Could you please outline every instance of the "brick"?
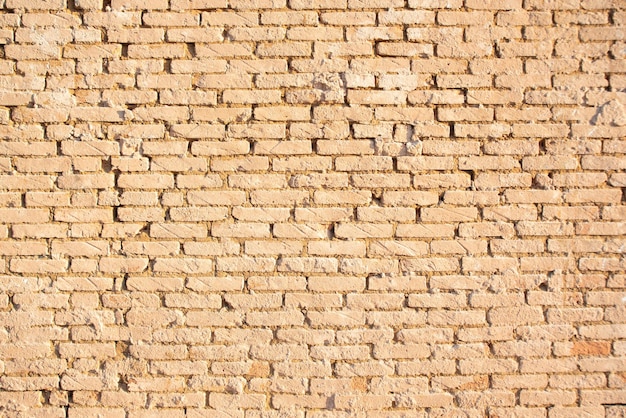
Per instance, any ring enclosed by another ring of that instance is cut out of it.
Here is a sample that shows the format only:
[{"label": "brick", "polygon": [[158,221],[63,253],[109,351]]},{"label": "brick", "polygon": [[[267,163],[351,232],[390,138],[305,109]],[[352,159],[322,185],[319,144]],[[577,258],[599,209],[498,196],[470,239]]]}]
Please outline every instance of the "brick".
[{"label": "brick", "polygon": [[519,167],[519,163],[515,160],[509,157],[500,157],[482,156],[480,157],[462,157],[459,161],[459,169],[466,170],[510,170]]},{"label": "brick", "polygon": [[212,142],[213,141],[194,141],[191,145],[191,154],[204,156],[221,155],[237,155],[248,154],[250,150],[250,143],[246,141]]},{"label": "brick", "polygon": [[473,205],[488,206],[497,205],[499,202],[499,197],[497,192],[485,191],[465,192],[467,191],[445,191],[443,199],[446,204],[459,205]]},{"label": "brick", "polygon": [[290,218],[289,208],[253,208],[235,207],[232,211],[234,218],[245,221],[265,221],[269,222],[286,221]]},{"label": "brick", "polygon": [[156,258],[152,267],[153,271],[158,272],[194,274],[211,273],[213,272],[213,266],[211,260],[200,259],[196,258],[192,259],[188,258]]},{"label": "brick", "polygon": [[455,362],[448,360],[433,361],[425,360],[423,361],[419,361],[401,362],[398,366],[398,375],[403,376],[415,376],[440,374],[447,375],[452,374],[452,369]]},{"label": "brick", "polygon": [[422,141],[422,151],[424,154],[437,155],[460,155],[479,154],[480,143],[471,141],[464,142],[436,141]]},{"label": "brick", "polygon": [[394,105],[404,104],[406,101],[406,93],[401,91],[371,91],[349,90],[347,97],[350,104],[382,105]]},{"label": "brick", "polygon": [[273,191],[259,190],[251,192],[250,198],[252,203],[256,205],[268,205],[291,206],[306,203],[309,201],[309,193],[305,191]]},{"label": "brick", "polygon": [[9,270],[13,272],[30,274],[35,273],[39,274],[52,273],[61,273],[67,271],[67,267],[68,265],[67,260],[23,259],[15,259],[15,258],[10,261]]},{"label": "brick", "polygon": [[478,212],[475,208],[454,208],[424,208],[420,209],[420,219],[425,222],[452,222],[471,221],[476,219]]},{"label": "brick", "polygon": [[432,205],[438,202],[438,194],[431,192],[385,192],[383,195],[383,204],[387,206],[414,206],[412,205],[427,206]]},{"label": "brick", "polygon": [[490,323],[495,325],[508,324],[522,324],[539,323],[544,321],[544,316],[542,310],[535,307],[533,308],[530,307],[526,308],[519,307],[517,308],[494,308],[489,311],[488,316]]},{"label": "brick", "polygon": [[111,209],[99,208],[101,209],[55,209],[54,221],[67,222],[97,222],[108,223],[113,222],[113,213]]},{"label": "brick", "polygon": [[172,175],[150,174],[123,174],[118,177],[117,183],[118,187],[133,189],[162,189],[173,188],[174,184],[174,179]]},{"label": "brick", "polygon": [[148,264],[148,260],[144,258],[118,258],[109,257],[105,258],[101,258],[99,263],[99,267],[100,271],[105,272],[116,272],[123,273],[142,272],[147,268]]},{"label": "brick", "polygon": [[48,210],[44,209],[31,209],[9,208],[2,208],[0,211],[0,219],[2,219],[4,223],[32,223],[47,222],[50,218],[50,214]]},{"label": "brick", "polygon": [[304,221],[315,222],[349,220],[352,216],[352,210],[349,208],[297,208],[295,212],[295,217],[298,222]]},{"label": "brick", "polygon": [[[218,138],[222,138],[224,135],[224,128],[222,125],[186,124],[176,124],[171,126],[170,131],[170,136],[193,139]],[[203,143],[194,142],[191,147],[200,145]]]},{"label": "brick", "polygon": [[150,225],[150,236],[156,238],[203,238],[207,236],[207,227],[203,225],[187,223],[155,223]]},{"label": "brick", "polygon": [[107,38],[110,42],[129,43],[158,43],[164,41],[164,30],[159,28],[149,28],[145,29],[115,29],[107,31]]},{"label": "brick", "polygon": [[454,235],[454,224],[436,224],[436,226],[431,224],[419,224],[415,225],[411,224],[399,224],[396,230],[396,236],[402,238],[428,238],[451,237]]},{"label": "brick", "polygon": [[511,205],[509,206],[504,206],[489,208],[484,208],[482,212],[484,219],[489,220],[503,221],[520,220],[537,220],[537,212],[536,207],[529,205],[518,205],[520,206]]},{"label": "brick", "polygon": [[550,190],[533,190],[523,191],[507,190],[505,193],[506,200],[511,203],[519,203],[523,204],[528,203],[560,203],[562,197],[560,191]]},{"label": "brick", "polygon": [[280,238],[324,238],[328,236],[328,227],[320,224],[309,223],[305,224],[298,224],[278,223],[274,225],[272,232],[274,236]]},{"label": "brick", "polygon": [[265,237],[269,236],[269,225],[260,223],[241,223],[237,224],[223,223],[214,224],[211,230],[211,234],[215,236],[238,237]]}]

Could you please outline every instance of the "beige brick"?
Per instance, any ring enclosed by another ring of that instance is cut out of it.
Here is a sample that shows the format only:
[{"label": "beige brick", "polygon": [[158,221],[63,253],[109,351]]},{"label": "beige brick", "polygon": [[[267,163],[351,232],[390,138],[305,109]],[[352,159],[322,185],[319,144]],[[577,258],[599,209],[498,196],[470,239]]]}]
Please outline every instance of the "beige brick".
[{"label": "beige brick", "polygon": [[57,260],[35,259],[17,259],[15,258],[10,261],[9,268],[10,271],[20,273],[36,273],[40,274],[51,273],[61,273],[67,271],[67,267],[68,265],[67,260]]},{"label": "beige brick", "polygon": [[352,185],[358,188],[375,189],[385,187],[397,187],[406,188],[410,187],[410,176],[403,174],[354,174],[350,176],[350,181]]},{"label": "beige brick", "polygon": [[446,204],[459,205],[476,205],[485,206],[498,205],[500,198],[497,192],[483,191],[468,192],[464,191],[446,191],[444,194],[444,201]]},{"label": "beige brick", "polygon": [[359,207],[357,210],[357,218],[359,221],[372,222],[380,222],[382,219],[403,222],[412,221],[416,219],[416,213],[414,209],[410,208],[397,208],[375,207]]},{"label": "beige brick", "polygon": [[273,271],[276,263],[274,259],[266,257],[247,258],[239,258],[232,257],[228,258],[217,258],[217,271],[237,272],[239,271],[252,272],[262,272]]},{"label": "beige brick", "polygon": [[289,206],[307,204],[309,201],[309,193],[306,191],[280,191],[258,190],[250,192],[250,199],[252,204],[266,206],[266,205]]},{"label": "beige brick", "polygon": [[119,258],[108,257],[100,259],[99,266],[100,271],[105,272],[117,272],[121,273],[138,272],[144,271],[148,266],[148,259],[142,258]]},{"label": "beige brick", "polygon": [[448,375],[453,373],[454,362],[449,360],[432,361],[428,360],[421,361],[414,361],[400,362],[398,365],[398,375],[403,376],[415,376],[439,374]]},{"label": "beige brick", "polygon": [[212,261],[210,260],[195,258],[156,258],[152,267],[153,271],[158,272],[194,274],[209,273],[213,273],[213,268]]},{"label": "beige brick", "polygon": [[344,273],[362,274],[367,273],[379,273],[383,274],[386,273],[395,274],[398,270],[398,262],[395,260],[378,259],[374,258],[370,259],[358,259],[360,258],[350,259],[342,259],[340,266],[340,271]]},{"label": "beige brick", "polygon": [[338,237],[345,238],[379,238],[390,237],[392,233],[392,229],[391,225],[369,224],[356,224],[340,223],[335,229],[335,233]]},{"label": "beige brick", "polygon": [[408,192],[403,192],[385,191],[382,201],[387,206],[411,206],[415,205],[424,206],[432,205],[438,202],[438,194],[431,192],[412,191]]},{"label": "beige brick", "polygon": [[272,231],[274,236],[280,238],[325,238],[329,236],[328,227],[324,225],[312,223],[300,224],[276,223],[273,227]]},{"label": "beige brick", "polygon": [[415,174],[413,182],[414,187],[431,189],[435,188],[443,188],[466,187],[470,184],[471,178],[466,174]]},{"label": "beige brick", "polygon": [[[203,124],[176,124],[171,126],[170,131],[171,136],[193,139],[216,138],[222,138],[224,135],[224,126],[216,124],[215,125]],[[195,141],[192,146],[198,143]],[[192,150],[192,153],[196,154],[197,153]],[[201,143],[197,145],[203,145]]]},{"label": "beige brick", "polygon": [[432,241],[430,244],[430,251],[434,254],[478,254],[487,252],[487,242],[480,240],[443,240],[441,241]]},{"label": "beige brick", "polygon": [[81,174],[83,175],[65,174],[58,177],[58,184],[60,188],[69,189],[87,189],[91,188],[102,189],[113,187],[114,183],[114,176],[106,174]]},{"label": "beige brick", "polygon": [[[401,28],[395,27],[358,27],[354,28],[348,28],[346,33],[348,41],[364,41],[381,40],[385,41],[390,40],[401,40],[403,37]],[[354,54],[357,55],[370,55],[368,54]]]},{"label": "beige brick", "polygon": [[398,170],[405,171],[428,171],[432,170],[436,171],[441,170],[449,170],[454,168],[454,161],[452,157],[433,157],[426,156],[422,157],[397,157]]},{"label": "beige brick", "polygon": [[494,308],[489,311],[488,318],[491,324],[497,325],[504,324],[526,324],[543,322],[544,318],[542,310],[535,307],[519,307],[515,308]]},{"label": "beige brick", "polygon": [[327,307],[340,308],[343,303],[341,296],[332,294],[328,295],[324,294],[288,293],[285,297],[285,307],[308,308],[325,308]]},{"label": "beige brick", "polygon": [[350,208],[296,208],[295,213],[295,218],[297,222],[334,222],[346,220],[350,220],[353,215],[353,210]]},{"label": "beige brick", "polygon": [[216,155],[229,155],[248,154],[250,150],[250,143],[247,141],[212,142],[208,141],[194,141],[191,145],[191,152],[195,155],[205,155],[209,156]]},{"label": "beige brick", "polygon": [[[288,155],[303,154],[310,154],[312,151],[311,141],[260,141],[255,143],[254,148],[254,154],[270,155],[277,154],[277,155],[284,154]],[[266,109],[264,108],[257,108],[257,112],[260,109]],[[275,118],[280,116],[271,116]],[[291,108],[290,112],[294,110]]]},{"label": "beige brick", "polygon": [[478,215],[478,212],[476,208],[461,208],[452,207],[448,208],[424,208],[420,209],[420,219],[425,222],[455,222],[472,221],[476,219]]},{"label": "beige brick", "polygon": [[61,208],[55,210],[54,219],[55,221],[76,223],[77,222],[94,222],[109,223],[113,222],[113,211],[110,209],[59,209]]},{"label": "beige brick", "polygon": [[284,188],[288,185],[285,176],[277,174],[233,174],[228,176],[228,183],[230,187],[247,189],[270,188]]},{"label": "beige brick", "polygon": [[517,259],[508,257],[464,257],[462,260],[462,265],[463,271],[468,272],[480,271],[485,272],[513,272],[517,270],[518,264]]},{"label": "beige brick", "polygon": [[344,255],[361,256],[365,255],[365,244],[362,242],[354,242],[330,241],[326,242],[320,241],[313,241],[308,244],[308,253],[312,255],[323,255],[327,256],[332,255]]},{"label": "beige brick", "polygon": [[[349,90],[347,95],[348,103],[352,104],[379,105],[400,105],[405,103],[407,96],[405,92],[399,91],[371,91]],[[370,71],[369,69],[364,71]]]},{"label": "beige brick", "polygon": [[277,270],[287,272],[310,272],[325,273],[336,272],[338,269],[338,264],[337,260],[333,258],[311,257],[293,257],[291,258],[281,258],[277,265]]},{"label": "beige brick", "polygon": [[171,278],[164,278],[160,277],[155,280],[146,280],[142,278],[129,278],[127,281],[127,287],[132,290],[141,291],[149,291],[153,292],[158,291],[179,291],[183,289],[184,285],[181,279]]},{"label": "beige brick", "polygon": [[306,282],[304,277],[298,276],[261,277],[256,276],[250,278],[248,281],[248,285],[251,289],[268,290],[302,290],[306,288]]},{"label": "beige brick", "polygon": [[203,238],[207,236],[207,227],[204,225],[188,223],[155,223],[150,225],[150,236],[154,238]]},{"label": "beige brick", "polygon": [[453,237],[455,226],[452,224],[399,224],[396,229],[396,236],[402,238],[426,238]]},{"label": "beige brick", "polygon": [[290,211],[286,208],[266,208],[268,207],[258,208],[234,207],[232,210],[233,218],[244,221],[274,222],[287,221],[290,217]]},{"label": "beige brick", "polygon": [[447,271],[455,271],[459,268],[459,264],[458,260],[451,258],[434,258],[414,259],[406,259],[401,261],[401,268],[403,271],[410,272]]},{"label": "beige brick", "polygon": [[199,242],[186,242],[183,246],[185,254],[192,255],[203,255],[207,256],[212,255],[217,255],[238,253],[240,248],[239,244],[229,240],[226,240],[222,243],[217,241]]}]

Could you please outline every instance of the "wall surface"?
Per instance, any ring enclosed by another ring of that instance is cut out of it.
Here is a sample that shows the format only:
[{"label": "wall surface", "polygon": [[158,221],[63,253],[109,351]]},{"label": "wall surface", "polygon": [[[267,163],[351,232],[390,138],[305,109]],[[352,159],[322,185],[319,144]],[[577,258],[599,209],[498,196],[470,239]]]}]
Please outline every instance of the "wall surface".
[{"label": "wall surface", "polygon": [[0,416],[5,417],[199,418],[460,417],[625,417],[626,405],[626,1],[617,0],[110,0],[2,0],[0,74]]}]

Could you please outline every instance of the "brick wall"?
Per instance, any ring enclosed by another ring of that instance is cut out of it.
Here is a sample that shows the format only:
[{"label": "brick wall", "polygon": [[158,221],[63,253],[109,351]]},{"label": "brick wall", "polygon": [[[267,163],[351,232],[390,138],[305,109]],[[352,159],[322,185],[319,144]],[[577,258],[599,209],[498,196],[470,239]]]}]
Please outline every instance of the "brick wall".
[{"label": "brick wall", "polygon": [[626,413],[626,36],[626,2],[617,0],[110,0],[2,0],[0,78],[0,416],[9,417],[197,418],[460,417],[623,417]]}]

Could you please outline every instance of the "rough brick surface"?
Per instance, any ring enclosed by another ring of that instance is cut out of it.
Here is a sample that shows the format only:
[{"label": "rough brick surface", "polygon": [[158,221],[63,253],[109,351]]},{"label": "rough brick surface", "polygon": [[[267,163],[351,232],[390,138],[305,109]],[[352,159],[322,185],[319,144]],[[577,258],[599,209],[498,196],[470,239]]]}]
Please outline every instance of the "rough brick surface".
[{"label": "rough brick surface", "polygon": [[625,417],[626,405],[626,2],[617,0],[3,0],[0,27],[0,417],[231,417],[235,418],[412,417]]}]

